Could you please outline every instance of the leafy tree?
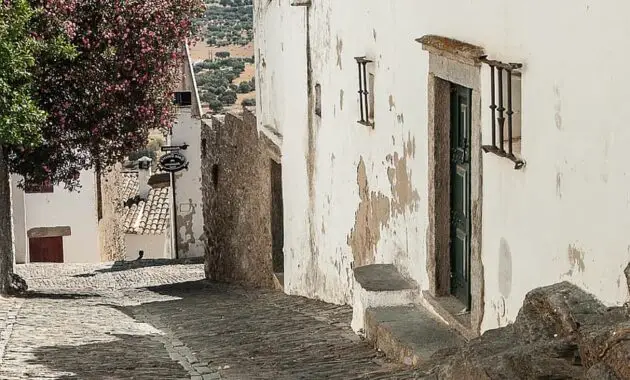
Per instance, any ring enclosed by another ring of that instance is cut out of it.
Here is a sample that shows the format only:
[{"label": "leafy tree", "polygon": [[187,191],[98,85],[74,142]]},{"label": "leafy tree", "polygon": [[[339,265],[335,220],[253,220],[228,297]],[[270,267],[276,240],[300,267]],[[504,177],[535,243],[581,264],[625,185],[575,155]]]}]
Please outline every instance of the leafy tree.
[{"label": "leafy tree", "polygon": [[240,82],[238,86],[238,92],[241,93],[247,93],[251,92],[251,87],[248,81],[242,81],[244,82]]},{"label": "leafy tree", "polygon": [[5,0],[0,3],[0,294],[7,294],[10,290],[10,281],[13,274],[13,260],[11,206],[8,161],[12,153],[12,147],[18,146],[31,150],[42,142],[41,129],[47,117],[46,112],[40,108],[34,96],[34,84],[32,72],[36,67],[36,57],[45,55],[53,59],[65,59],[74,57],[74,51],[62,34],[50,35],[48,39],[36,39],[30,32],[29,26],[36,14],[29,4],[27,0]]},{"label": "leafy tree", "polygon": [[229,90],[225,92],[219,98],[220,101],[225,105],[231,105],[235,103],[237,99],[237,94],[233,91]]},{"label": "leafy tree", "polygon": [[[49,180],[55,184],[63,183],[68,190],[79,187],[77,172],[83,169],[95,168],[97,172],[110,165],[122,161],[129,153],[143,148],[151,128],[169,129],[174,118],[171,92],[176,82],[182,43],[191,36],[193,18],[200,14],[204,6],[200,0],[50,0],[30,0],[33,11],[28,8],[27,0],[5,0],[0,3],[0,99],[0,141],[2,148],[0,163],[0,262],[12,262],[10,215],[10,199],[7,192],[9,170],[35,182]],[[6,292],[11,269],[2,264],[0,268],[0,292]],[[17,103],[16,97],[26,101]]]},{"label": "leafy tree", "polygon": [[244,100],[240,103],[244,106],[255,106],[256,104],[256,100],[253,98],[249,99],[242,99]]},{"label": "leafy tree", "polygon": [[230,57],[230,53],[227,51],[219,51],[215,53],[215,56],[219,58],[226,58]]}]

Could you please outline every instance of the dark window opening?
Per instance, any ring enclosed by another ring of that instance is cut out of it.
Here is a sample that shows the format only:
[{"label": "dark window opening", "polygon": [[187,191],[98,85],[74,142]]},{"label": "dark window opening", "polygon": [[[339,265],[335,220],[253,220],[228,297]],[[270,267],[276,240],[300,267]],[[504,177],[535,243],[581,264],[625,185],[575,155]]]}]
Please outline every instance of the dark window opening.
[{"label": "dark window opening", "polygon": [[174,101],[177,106],[191,106],[192,102],[192,95],[190,91],[183,91],[181,92],[175,92],[174,95]]},{"label": "dark window opening", "polygon": [[202,138],[201,141],[201,153],[202,157],[205,157],[207,154],[207,140],[206,138]]},{"label": "dark window opening", "polygon": [[212,182],[216,191],[217,187],[218,189],[219,172],[219,168],[218,164],[213,164],[212,169]]},{"label": "dark window opening", "polygon": [[[482,56],[480,61],[490,66],[491,94],[491,108],[492,130],[491,145],[485,145],[481,148],[487,153],[492,153],[509,159],[515,163],[515,169],[520,169],[526,164],[523,160],[515,156],[515,138],[520,138],[520,117],[517,125],[517,130],[518,136],[513,135],[515,131],[514,124],[514,115],[515,113],[513,101],[513,82],[517,84],[520,90],[520,74],[517,70],[521,69],[523,64],[515,63],[505,63],[493,60],[489,60],[486,56]],[[517,96],[519,117],[520,115],[520,93]]]},{"label": "dark window opening", "polygon": [[358,64],[359,88],[360,118],[358,122],[362,124],[374,127],[373,119],[374,115],[374,100],[373,96],[374,86],[374,75],[370,73],[368,82],[367,64],[373,62],[365,57],[354,57]]},{"label": "dark window opening", "polygon": [[316,115],[321,117],[322,110],[321,107],[322,107],[321,100],[322,102],[321,95],[321,85],[316,83],[315,88],[315,113]]}]

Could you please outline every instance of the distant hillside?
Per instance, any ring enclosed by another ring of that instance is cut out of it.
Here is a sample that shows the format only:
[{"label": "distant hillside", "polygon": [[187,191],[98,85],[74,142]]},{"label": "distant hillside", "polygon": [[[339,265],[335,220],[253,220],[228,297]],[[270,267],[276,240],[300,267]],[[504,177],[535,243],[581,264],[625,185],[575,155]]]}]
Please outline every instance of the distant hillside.
[{"label": "distant hillside", "polygon": [[191,56],[195,64],[195,72],[203,107],[216,112],[221,112],[235,105],[240,107],[240,102],[250,105],[254,104],[255,98],[253,75],[254,71],[253,60],[254,51],[253,40],[253,11],[252,0],[206,0],[207,9],[202,18],[195,20],[199,34],[204,40],[191,47]]}]

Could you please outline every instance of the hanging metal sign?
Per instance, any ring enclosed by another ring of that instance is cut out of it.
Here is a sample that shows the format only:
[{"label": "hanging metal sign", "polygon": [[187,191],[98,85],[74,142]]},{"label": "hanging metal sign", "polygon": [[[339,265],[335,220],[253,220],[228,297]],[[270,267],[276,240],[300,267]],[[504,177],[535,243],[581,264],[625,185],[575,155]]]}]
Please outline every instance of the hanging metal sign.
[{"label": "hanging metal sign", "polygon": [[159,160],[159,164],[161,169],[168,172],[178,172],[185,169],[188,169],[188,162],[185,156],[178,152],[170,151],[162,156]]}]

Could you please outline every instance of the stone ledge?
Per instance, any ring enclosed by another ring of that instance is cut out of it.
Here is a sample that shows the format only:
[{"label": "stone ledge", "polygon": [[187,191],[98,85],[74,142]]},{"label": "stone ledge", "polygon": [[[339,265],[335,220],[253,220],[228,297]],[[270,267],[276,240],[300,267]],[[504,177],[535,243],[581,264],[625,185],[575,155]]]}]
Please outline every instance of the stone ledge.
[{"label": "stone ledge", "polygon": [[418,287],[410,281],[404,278],[392,264],[372,264],[354,268],[354,274],[355,278],[362,288],[368,291],[397,291],[413,289]]},{"label": "stone ledge", "polygon": [[485,54],[483,48],[481,47],[457,40],[445,37],[433,35],[426,35],[415,40],[423,45],[423,49],[431,53],[444,56],[467,64],[476,65],[480,65],[479,58]]},{"label": "stone ledge", "polygon": [[55,227],[38,227],[32,228],[27,231],[27,237],[30,238],[57,237],[62,236],[71,236],[71,226],[57,226]]},{"label": "stone ledge", "polygon": [[448,325],[468,340],[470,340],[480,335],[472,329],[471,318],[470,313],[459,315],[456,314],[464,307],[459,301],[452,297],[434,297],[427,291],[423,291],[422,294],[423,298],[434,310],[439,316],[445,320]]},{"label": "stone ledge", "polygon": [[374,343],[375,347],[381,350],[391,359],[407,365],[416,366],[429,360],[433,355],[442,350],[460,346],[465,343],[464,339],[453,330],[437,320],[425,308],[413,306],[398,306],[395,307],[369,308],[366,312],[366,332],[368,340]]}]

